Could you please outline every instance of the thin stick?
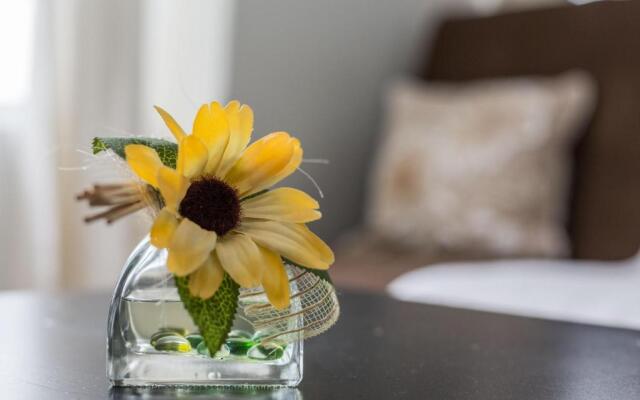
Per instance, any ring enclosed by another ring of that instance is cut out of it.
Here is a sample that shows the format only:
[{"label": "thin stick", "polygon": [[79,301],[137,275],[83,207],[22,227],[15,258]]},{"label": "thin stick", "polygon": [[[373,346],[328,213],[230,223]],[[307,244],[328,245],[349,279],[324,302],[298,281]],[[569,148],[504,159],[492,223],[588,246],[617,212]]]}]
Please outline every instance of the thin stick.
[{"label": "thin stick", "polygon": [[298,167],[297,170],[299,170],[302,174],[306,176],[315,187],[318,192],[320,198],[324,198],[324,195],[322,190],[317,182],[309,173],[302,169],[303,168]]},{"label": "thin stick", "polygon": [[108,222],[114,214],[119,215],[120,211],[129,209],[131,207],[139,203],[141,204],[143,203],[139,201],[134,201],[136,202],[127,203],[111,208],[103,212],[86,217],[84,220],[88,223],[92,222],[98,219],[105,218]]},{"label": "thin stick", "polygon": [[145,203],[141,201],[131,204],[129,207],[119,210],[111,215],[105,220],[110,224],[123,217],[146,207]]}]

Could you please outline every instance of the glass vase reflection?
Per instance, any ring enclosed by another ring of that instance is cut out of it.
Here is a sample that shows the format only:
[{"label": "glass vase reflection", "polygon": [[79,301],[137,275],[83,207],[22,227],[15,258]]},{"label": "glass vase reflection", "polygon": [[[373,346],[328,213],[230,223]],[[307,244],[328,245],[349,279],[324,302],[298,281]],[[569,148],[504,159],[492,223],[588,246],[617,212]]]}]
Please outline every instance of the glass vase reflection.
[{"label": "glass vase reflection", "polygon": [[[172,277],[166,267],[167,252],[151,246],[147,237],[137,247],[129,258],[118,281],[110,306],[107,335],[107,370],[109,379],[114,386],[156,386],[160,385],[181,386],[203,385],[208,386],[297,386],[303,378],[303,347],[301,338],[286,343],[275,340],[263,341],[264,336],[270,335],[269,331],[256,331],[243,315],[240,307],[235,319],[233,328],[224,344],[215,354],[210,354],[191,318],[183,306]],[[302,316],[288,320],[290,331],[299,330],[303,322]],[[293,297],[291,305],[293,313],[302,306]],[[266,302],[266,298],[262,295],[253,297],[254,302]]]}]

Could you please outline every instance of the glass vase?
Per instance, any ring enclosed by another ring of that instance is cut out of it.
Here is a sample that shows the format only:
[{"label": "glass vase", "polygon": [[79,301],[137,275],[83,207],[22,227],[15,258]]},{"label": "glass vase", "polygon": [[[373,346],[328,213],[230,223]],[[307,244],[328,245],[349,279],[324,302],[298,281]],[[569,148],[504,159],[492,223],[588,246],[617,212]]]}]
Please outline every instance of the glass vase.
[{"label": "glass vase", "polygon": [[[166,268],[167,251],[155,248],[146,237],[134,250],[127,261],[117,284],[110,306],[107,333],[107,371],[110,382],[115,386],[191,386],[195,385],[214,386],[297,386],[303,378],[303,343],[300,335],[285,343],[274,341],[266,342],[259,340],[270,333],[263,331],[255,331],[243,314],[243,308],[239,306],[232,330],[225,343],[214,355],[210,354],[180,299],[172,276]],[[289,331],[298,332],[303,324],[300,301],[296,298],[292,298],[291,306],[292,314],[301,316],[287,320]],[[250,294],[253,302],[266,302],[264,295],[257,295],[255,290]],[[241,289],[240,297],[247,293],[246,289]],[[291,276],[293,267],[286,266]]]}]

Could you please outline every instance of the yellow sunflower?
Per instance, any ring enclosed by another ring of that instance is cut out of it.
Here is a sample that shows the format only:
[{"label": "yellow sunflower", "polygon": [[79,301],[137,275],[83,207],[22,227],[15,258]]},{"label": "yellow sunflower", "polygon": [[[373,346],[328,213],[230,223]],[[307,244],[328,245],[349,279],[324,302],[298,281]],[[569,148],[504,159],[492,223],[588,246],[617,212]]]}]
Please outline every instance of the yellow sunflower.
[{"label": "yellow sunflower", "polygon": [[156,109],[178,142],[178,155],[175,169],[164,166],[155,150],[144,145],[132,144],[125,147],[126,160],[138,177],[159,190],[164,200],[164,207],[156,217],[150,232],[151,244],[168,250],[167,268],[178,276],[189,276],[189,289],[192,294],[206,299],[214,295],[223,280],[225,270],[240,286],[248,288],[262,285],[271,304],[279,310],[288,307],[290,300],[289,284],[282,257],[309,268],[326,269],[334,262],[334,256],[330,248],[304,225],[321,217],[318,202],[302,191],[286,187],[265,191],[295,171],[301,162],[303,152],[299,141],[285,132],[273,132],[248,146],[253,128],[253,112],[249,106],[231,100],[225,107],[216,102],[202,105],[195,118],[191,135],[187,134],[167,112],[157,106]]}]

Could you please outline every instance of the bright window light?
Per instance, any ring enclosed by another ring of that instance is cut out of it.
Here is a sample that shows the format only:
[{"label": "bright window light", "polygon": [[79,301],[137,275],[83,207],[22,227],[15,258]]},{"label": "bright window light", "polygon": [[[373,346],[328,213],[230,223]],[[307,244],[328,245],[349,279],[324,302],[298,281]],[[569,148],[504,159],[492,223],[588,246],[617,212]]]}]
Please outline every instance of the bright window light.
[{"label": "bright window light", "polygon": [[10,1],[6,0],[0,0],[0,106],[13,105],[23,102],[30,93],[33,56],[35,20],[35,1],[31,0]]}]

